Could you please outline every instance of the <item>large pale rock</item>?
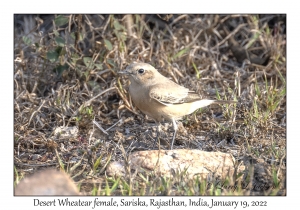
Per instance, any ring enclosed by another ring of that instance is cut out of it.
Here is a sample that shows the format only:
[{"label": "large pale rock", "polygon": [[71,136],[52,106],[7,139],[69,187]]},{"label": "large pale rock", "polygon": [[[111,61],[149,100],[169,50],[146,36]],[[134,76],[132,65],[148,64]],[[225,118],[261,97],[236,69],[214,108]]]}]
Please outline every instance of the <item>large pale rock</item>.
[{"label": "large pale rock", "polygon": [[[197,150],[190,150],[185,149],[181,150],[157,150],[141,151],[135,152],[129,155],[129,165],[131,169],[138,170],[139,172],[148,171],[156,171],[158,175],[170,177],[174,175],[174,172],[182,172],[187,169],[188,178],[196,178],[198,175],[200,179],[207,179],[209,180],[217,178],[223,179],[227,176],[232,176],[234,172],[234,165],[235,161],[234,157],[230,154],[219,152],[208,152]],[[120,176],[125,176],[124,162],[112,162],[107,168],[107,174],[111,176],[115,175]]]},{"label": "large pale rock", "polygon": [[15,195],[79,195],[78,189],[77,188],[73,182],[68,176],[68,175],[62,172],[57,171],[53,169],[48,169],[43,171],[34,174],[29,177],[24,178],[16,187],[15,190]]}]

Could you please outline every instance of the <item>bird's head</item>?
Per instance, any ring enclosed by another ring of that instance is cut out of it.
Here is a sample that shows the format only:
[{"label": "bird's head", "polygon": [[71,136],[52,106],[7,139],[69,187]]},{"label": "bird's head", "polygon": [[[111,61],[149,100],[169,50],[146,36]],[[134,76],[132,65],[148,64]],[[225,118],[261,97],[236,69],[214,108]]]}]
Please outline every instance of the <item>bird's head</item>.
[{"label": "bird's head", "polygon": [[133,82],[146,85],[154,84],[155,80],[156,75],[160,75],[156,69],[151,65],[146,63],[131,63],[124,71],[120,71],[119,73],[125,75],[127,75],[132,84]]}]

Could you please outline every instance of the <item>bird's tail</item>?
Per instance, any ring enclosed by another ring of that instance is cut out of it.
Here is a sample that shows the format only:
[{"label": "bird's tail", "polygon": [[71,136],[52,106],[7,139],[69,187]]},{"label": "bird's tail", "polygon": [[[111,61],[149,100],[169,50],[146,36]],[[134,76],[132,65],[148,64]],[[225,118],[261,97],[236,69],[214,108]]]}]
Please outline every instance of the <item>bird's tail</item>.
[{"label": "bird's tail", "polygon": [[196,101],[191,103],[190,112],[188,113],[191,113],[200,108],[205,107],[212,104],[226,104],[237,103],[237,101],[229,100],[217,100],[201,99],[203,100]]}]

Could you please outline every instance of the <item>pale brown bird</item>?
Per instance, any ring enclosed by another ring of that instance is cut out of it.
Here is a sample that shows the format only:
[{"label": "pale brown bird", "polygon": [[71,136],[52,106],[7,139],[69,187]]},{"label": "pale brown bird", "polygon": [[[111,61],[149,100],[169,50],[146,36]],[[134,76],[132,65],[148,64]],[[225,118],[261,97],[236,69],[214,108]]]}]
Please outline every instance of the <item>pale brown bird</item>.
[{"label": "pale brown bird", "polygon": [[160,74],[154,67],[146,63],[131,63],[124,71],[118,72],[129,76],[130,84],[129,89],[129,93],[135,105],[145,114],[154,119],[158,126],[158,131],[161,123],[164,119],[172,122],[174,130],[171,146],[171,150],[172,150],[177,131],[177,127],[176,120],[180,119],[184,116],[192,113],[196,110],[214,103],[226,103],[224,104],[236,103],[236,101],[215,100],[203,99],[196,93],[184,87],[179,85]]}]

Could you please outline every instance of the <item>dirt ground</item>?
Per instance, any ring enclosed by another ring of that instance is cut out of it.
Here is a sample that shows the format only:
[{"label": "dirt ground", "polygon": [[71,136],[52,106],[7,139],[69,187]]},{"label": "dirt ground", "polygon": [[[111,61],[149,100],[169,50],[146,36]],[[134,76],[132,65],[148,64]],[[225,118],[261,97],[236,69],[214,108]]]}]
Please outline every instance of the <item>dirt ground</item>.
[{"label": "dirt ground", "polygon": [[[80,187],[80,191],[87,195],[108,193],[102,190],[115,181],[106,176],[105,169],[109,162],[117,160],[124,160],[129,153],[139,150],[150,150],[157,134],[154,121],[140,112],[131,101],[128,92],[128,80],[117,73],[134,61],[149,63],[154,66],[166,77],[196,92],[204,98],[239,101],[235,106],[213,105],[199,110],[181,120],[173,149],[197,149],[205,151],[219,151],[232,154],[244,169],[243,177],[250,179],[253,186],[267,185],[277,189],[264,191],[255,188],[239,193],[245,195],[286,195],[286,15],[269,14],[265,15],[189,15],[15,15],[14,52],[14,148],[15,185],[26,175],[45,168],[59,168],[67,172]],[[173,133],[172,123],[164,122],[160,136],[161,149],[168,149]],[[111,195],[125,194],[121,187],[133,182],[133,177],[124,177],[115,191]],[[133,194],[137,195],[144,182],[138,178],[137,187],[132,183]],[[163,194],[158,187],[152,191],[146,191],[144,195],[159,195]],[[149,174],[148,186],[155,179],[153,175]],[[169,190],[176,194],[176,182]],[[227,194],[227,190],[222,190],[222,194]],[[179,192],[178,194],[185,195],[185,191]]]}]

